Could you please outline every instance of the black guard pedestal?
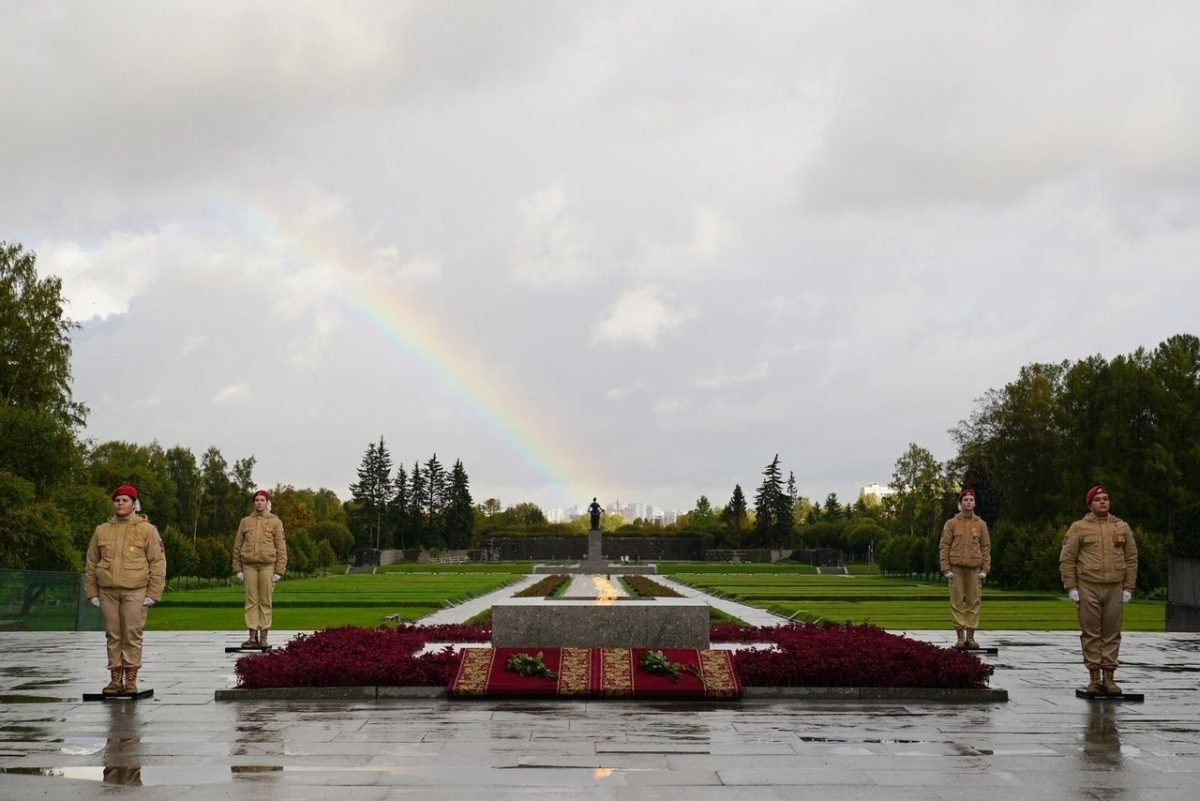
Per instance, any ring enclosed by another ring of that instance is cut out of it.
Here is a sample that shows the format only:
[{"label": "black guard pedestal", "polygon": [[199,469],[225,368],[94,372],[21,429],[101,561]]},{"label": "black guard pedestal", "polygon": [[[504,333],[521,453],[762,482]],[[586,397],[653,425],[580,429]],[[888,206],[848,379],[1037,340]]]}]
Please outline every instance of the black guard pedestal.
[{"label": "black guard pedestal", "polygon": [[1118,701],[1134,703],[1139,703],[1144,702],[1144,694],[1125,692],[1121,694],[1093,693],[1089,693],[1083,689],[1075,689],[1075,697],[1093,701]]},{"label": "black guard pedestal", "polygon": [[110,694],[98,693],[84,693],[82,697],[83,701],[87,702],[96,701],[138,701],[153,697],[154,693],[154,689],[144,689],[135,693],[123,692]]}]

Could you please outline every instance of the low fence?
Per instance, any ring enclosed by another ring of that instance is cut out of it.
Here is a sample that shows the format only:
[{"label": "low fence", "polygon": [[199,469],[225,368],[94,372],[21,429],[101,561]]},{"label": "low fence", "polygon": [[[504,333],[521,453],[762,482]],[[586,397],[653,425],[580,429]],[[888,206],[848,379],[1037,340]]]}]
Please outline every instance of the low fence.
[{"label": "low fence", "polygon": [[[705,542],[702,536],[624,536],[605,533],[602,537],[602,552],[605,558],[616,561],[626,557],[632,561],[703,561]],[[573,536],[555,536],[485,537],[482,547],[496,560],[507,561],[574,560],[586,558],[588,545],[586,535]]]},{"label": "low fence", "polygon": [[104,629],[99,609],[88,602],[84,592],[84,578],[83,574],[40,571],[25,571],[1,569],[0,574],[0,630],[35,631],[94,631]]}]

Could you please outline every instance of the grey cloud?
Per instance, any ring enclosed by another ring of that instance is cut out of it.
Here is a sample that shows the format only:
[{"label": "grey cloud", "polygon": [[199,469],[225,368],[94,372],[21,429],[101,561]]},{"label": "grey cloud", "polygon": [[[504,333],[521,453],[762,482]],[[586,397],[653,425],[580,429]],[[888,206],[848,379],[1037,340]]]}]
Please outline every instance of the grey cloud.
[{"label": "grey cloud", "polygon": [[[366,444],[385,434],[397,459],[463,458],[477,496],[556,503],[545,472],[579,482],[567,492],[689,506],[701,492],[723,504],[736,481],[749,490],[776,451],[808,495],[853,497],[857,482],[884,481],[910,440],[945,458],[954,452],[946,429],[970,413],[972,401],[1031,361],[1119,354],[1195,327],[1200,221],[1195,136],[1200,74],[1189,36],[1197,15],[1192,5],[924,4],[807,3],[425,4],[71,4],[0,3],[0,88],[12,113],[0,129],[1,237],[38,249],[43,268],[58,272],[84,326],[75,339],[75,396],[92,406],[88,436],[220,447],[228,457],[258,456],[257,480],[346,489]],[[211,403],[224,389],[250,387],[235,406]]]}]

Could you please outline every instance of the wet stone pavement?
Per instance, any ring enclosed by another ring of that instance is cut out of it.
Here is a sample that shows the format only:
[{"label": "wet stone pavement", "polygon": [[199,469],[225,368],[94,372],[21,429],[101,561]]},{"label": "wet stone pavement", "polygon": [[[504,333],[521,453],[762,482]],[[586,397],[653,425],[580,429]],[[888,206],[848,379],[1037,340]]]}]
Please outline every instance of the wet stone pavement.
[{"label": "wet stone pavement", "polygon": [[[149,632],[141,683],[156,690],[155,698],[140,702],[81,702],[82,692],[95,692],[106,682],[102,633],[0,633],[0,799],[214,799],[375,801],[385,799],[650,799],[694,801],[760,799],[1056,799],[1196,801],[1200,788],[1200,634],[1127,634],[1118,678],[1127,690],[1146,693],[1145,703],[1091,702],[1073,697],[1086,675],[1079,661],[1077,635],[1070,632],[1001,632],[980,641],[1000,648],[992,685],[1009,690],[1010,702],[982,705],[875,702],[749,701],[731,704],[383,700],[375,702],[215,702],[213,690],[234,686],[234,656],[222,652],[235,634],[204,632]],[[910,636],[948,644],[947,632],[913,632]]]}]

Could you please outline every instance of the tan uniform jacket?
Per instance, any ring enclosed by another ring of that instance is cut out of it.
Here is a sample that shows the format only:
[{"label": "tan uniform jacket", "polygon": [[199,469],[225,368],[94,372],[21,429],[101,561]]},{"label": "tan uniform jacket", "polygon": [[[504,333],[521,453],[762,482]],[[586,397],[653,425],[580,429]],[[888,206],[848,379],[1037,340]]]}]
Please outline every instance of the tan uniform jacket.
[{"label": "tan uniform jacket", "polygon": [[1060,571],[1064,588],[1068,590],[1076,588],[1078,580],[1094,583],[1121,583],[1124,589],[1135,590],[1137,573],[1137,549],[1133,534],[1127,523],[1111,514],[1102,520],[1090,512],[1086,516],[1072,524],[1065,537],[1060,555]]},{"label": "tan uniform jacket", "polygon": [[146,596],[156,601],[160,599],[165,586],[166,564],[165,552],[159,533],[154,525],[149,523],[145,516],[134,514],[124,520],[115,516],[96,528],[87,549],[85,574],[86,578],[85,593],[90,598],[99,594],[99,589],[119,589],[130,590],[146,588]]},{"label": "tan uniform jacket", "polygon": [[975,514],[969,517],[960,512],[945,523],[939,545],[939,558],[942,572],[949,571],[952,566],[958,567],[977,568],[986,573],[991,572],[990,547],[990,537],[986,522]]},{"label": "tan uniform jacket", "polygon": [[243,518],[239,525],[233,549],[232,561],[233,573],[242,572],[244,565],[259,567],[274,564],[274,574],[283,575],[285,571],[287,562],[286,542],[282,521],[275,515],[269,512],[256,512]]}]

